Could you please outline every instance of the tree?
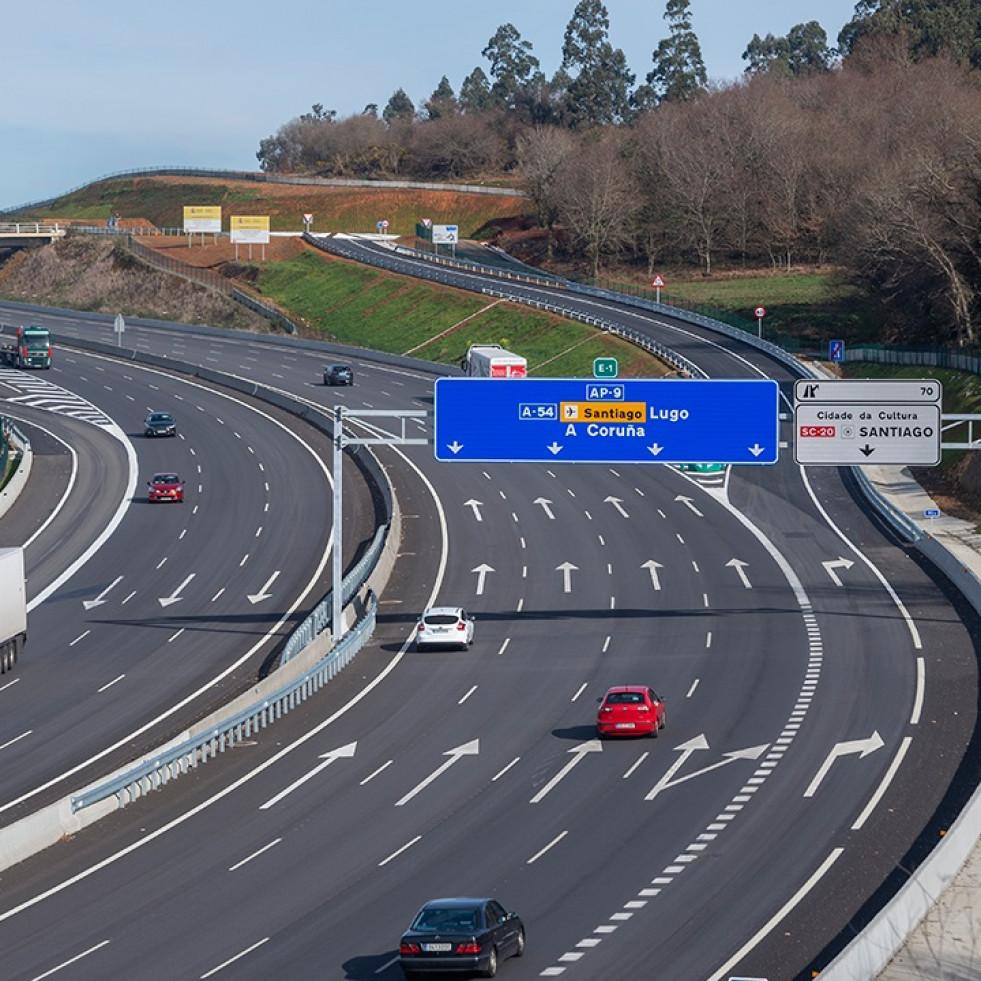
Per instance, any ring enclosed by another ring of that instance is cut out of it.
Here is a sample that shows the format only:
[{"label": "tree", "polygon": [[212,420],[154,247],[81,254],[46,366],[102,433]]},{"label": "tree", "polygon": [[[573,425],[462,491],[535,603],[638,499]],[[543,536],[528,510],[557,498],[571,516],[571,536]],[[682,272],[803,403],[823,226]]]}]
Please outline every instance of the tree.
[{"label": "tree", "polygon": [[777,37],[768,33],[764,39],[755,34],[741,57],[748,62],[747,73],[754,74],[767,73],[797,77],[819,71],[828,71],[831,66],[833,54],[827,43],[827,35],[817,20],[806,23],[794,26],[786,37]]},{"label": "tree", "polygon": [[447,77],[443,75],[437,87],[424,105],[428,118],[432,120],[458,111],[458,104],[452,87]]},{"label": "tree", "polygon": [[516,153],[519,171],[535,207],[540,226],[547,230],[546,258],[552,260],[554,245],[554,228],[559,216],[560,204],[556,186],[560,170],[575,148],[574,139],[567,129],[554,126],[536,126],[519,134],[516,141]]},{"label": "tree", "polygon": [[494,81],[490,90],[491,104],[511,111],[516,108],[522,91],[540,71],[539,60],[532,55],[532,44],[522,39],[512,24],[506,24],[499,27],[482,52],[482,56],[490,60],[490,74]]},{"label": "tree", "polygon": [[660,102],[676,102],[691,99],[707,82],[707,75],[697,37],[692,29],[690,5],[690,0],[667,0],[665,18],[669,23],[670,35],[661,41],[652,55],[654,67],[646,77],[652,96]]},{"label": "tree", "polygon": [[396,120],[412,120],[415,115],[415,107],[411,100],[402,88],[399,88],[391,97],[382,113],[383,120],[390,123]]},{"label": "tree", "polygon": [[463,112],[482,112],[488,108],[491,100],[490,91],[490,83],[483,69],[478,66],[462,83],[458,103]]},{"label": "tree", "polygon": [[566,155],[556,175],[556,197],[562,222],[578,245],[584,250],[592,276],[596,278],[602,258],[616,254],[629,245],[633,236],[638,208],[638,194],[630,173],[621,160],[621,135],[615,130],[598,130],[586,136],[578,153]]},{"label": "tree", "polygon": [[621,122],[627,115],[630,107],[629,93],[636,77],[629,71],[623,50],[613,48],[608,38],[609,19],[606,7],[600,0],[580,0],[566,29],[563,47],[561,69],[569,79],[565,100],[570,121],[574,126],[587,127]]},{"label": "tree", "polygon": [[901,39],[909,55],[915,60],[945,54],[960,64],[981,68],[981,2],[977,0],[858,0],[852,20],[844,26],[838,37],[839,48],[846,57],[871,40],[891,37]]}]

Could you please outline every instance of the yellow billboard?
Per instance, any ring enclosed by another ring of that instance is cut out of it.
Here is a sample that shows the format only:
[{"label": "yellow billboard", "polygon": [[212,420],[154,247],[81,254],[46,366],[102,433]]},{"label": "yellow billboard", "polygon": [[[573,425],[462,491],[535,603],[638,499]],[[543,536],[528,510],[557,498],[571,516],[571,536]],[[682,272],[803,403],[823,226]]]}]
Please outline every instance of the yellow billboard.
[{"label": "yellow billboard", "polygon": [[230,216],[230,223],[231,242],[266,243],[270,242],[270,216]]},{"label": "yellow billboard", "polygon": [[183,206],[183,229],[185,233],[219,233],[221,229],[222,210],[220,206]]}]

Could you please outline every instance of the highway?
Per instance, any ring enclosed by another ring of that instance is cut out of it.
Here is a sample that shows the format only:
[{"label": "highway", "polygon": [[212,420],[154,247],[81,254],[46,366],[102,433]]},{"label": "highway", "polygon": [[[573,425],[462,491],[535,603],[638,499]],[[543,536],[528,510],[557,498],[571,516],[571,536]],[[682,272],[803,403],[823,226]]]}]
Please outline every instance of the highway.
[{"label": "highway", "polygon": [[[3,875],[0,935],[10,978],[71,977],[398,978],[394,946],[416,907],[436,895],[490,893],[521,913],[528,927],[528,953],[501,966],[501,976],[721,978],[737,975],[789,980],[801,974],[907,852],[952,782],[976,723],[977,663],[971,637],[943,589],[859,507],[840,470],[796,467],[785,448],[778,466],[732,470],[724,483],[663,467],[436,464],[425,448],[379,449],[404,513],[401,555],[372,644],[325,691],[241,749]],[[323,404],[418,409],[431,397],[432,374],[364,356],[352,390],[316,386],[322,360],[294,345],[139,326],[126,344],[248,377]],[[698,328],[607,305],[607,310],[679,349],[712,376],[791,378],[781,363]],[[657,740],[596,742],[592,725],[598,700],[609,685],[649,683],[667,698],[668,726]],[[83,316],[33,315],[63,339],[56,380],[111,416],[123,413],[114,393],[135,367],[98,359],[108,376],[88,386],[87,356],[66,349],[72,332],[111,334]],[[464,605],[477,616],[476,644],[468,653],[416,653],[410,645],[414,617],[435,600]],[[125,537],[117,533],[70,585],[80,596],[96,596],[120,571]],[[224,538],[187,534],[187,570],[239,560]],[[195,451],[227,476],[254,465],[218,436]],[[142,675],[131,724],[184,689],[157,691],[155,675]],[[12,771],[26,789],[42,770],[33,747],[26,746]],[[294,507],[316,506],[304,480],[276,495]],[[85,617],[79,608],[62,615],[61,648]],[[0,693],[7,711],[26,710],[18,686]],[[141,637],[147,626],[135,616],[124,627]]]}]

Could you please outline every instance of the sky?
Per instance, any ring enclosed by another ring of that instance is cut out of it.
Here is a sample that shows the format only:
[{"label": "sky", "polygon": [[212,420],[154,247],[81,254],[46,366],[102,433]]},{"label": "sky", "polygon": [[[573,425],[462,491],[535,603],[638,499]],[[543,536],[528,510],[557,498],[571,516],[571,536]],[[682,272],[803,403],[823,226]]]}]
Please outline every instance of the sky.
[{"label": "sky", "polygon": [[[0,108],[0,209],[46,199],[112,173],[143,168],[175,166],[255,171],[259,141],[318,103],[342,117],[360,112],[371,102],[382,108],[399,87],[420,107],[446,74],[455,92],[477,65],[490,74],[481,52],[501,25],[513,24],[549,77],[559,66],[564,32],[578,0],[502,0],[474,5],[447,0],[284,0],[253,5],[236,0],[170,0],[164,5],[128,0],[13,0],[3,4],[4,51]],[[834,46],[839,30],[854,14],[855,0],[690,0],[693,24],[710,80],[731,81],[744,72],[743,52],[754,34],[785,36],[793,25],[818,20]],[[652,68],[652,51],[668,33],[664,0],[606,0],[612,45],[621,48],[639,83]]]}]

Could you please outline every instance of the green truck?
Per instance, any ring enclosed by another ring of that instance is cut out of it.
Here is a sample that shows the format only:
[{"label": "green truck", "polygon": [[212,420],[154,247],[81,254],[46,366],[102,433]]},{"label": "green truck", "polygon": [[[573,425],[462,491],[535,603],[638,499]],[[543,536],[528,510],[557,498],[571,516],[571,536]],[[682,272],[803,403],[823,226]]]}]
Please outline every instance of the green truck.
[{"label": "green truck", "polygon": [[0,346],[0,360],[7,365],[20,368],[51,368],[53,350],[48,328],[36,325],[17,327],[14,343],[5,343]]}]

